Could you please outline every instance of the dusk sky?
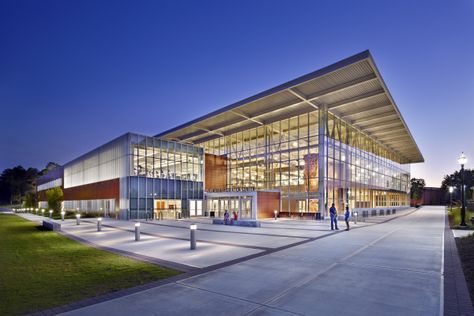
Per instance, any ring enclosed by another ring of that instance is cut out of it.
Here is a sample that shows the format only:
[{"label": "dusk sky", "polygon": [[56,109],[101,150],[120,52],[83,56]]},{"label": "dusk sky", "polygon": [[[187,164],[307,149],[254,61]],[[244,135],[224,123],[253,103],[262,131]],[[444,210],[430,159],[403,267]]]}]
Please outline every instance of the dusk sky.
[{"label": "dusk sky", "polygon": [[423,177],[429,186],[440,186],[442,177],[458,168],[457,159],[463,150],[468,157],[467,168],[474,168],[474,0],[426,1],[147,1],[4,1],[0,2],[0,101],[1,113],[0,170],[18,165],[43,168],[50,160],[62,164],[128,131],[153,135],[367,49],[371,52],[386,83],[425,158],[426,163],[412,165],[412,177]]}]

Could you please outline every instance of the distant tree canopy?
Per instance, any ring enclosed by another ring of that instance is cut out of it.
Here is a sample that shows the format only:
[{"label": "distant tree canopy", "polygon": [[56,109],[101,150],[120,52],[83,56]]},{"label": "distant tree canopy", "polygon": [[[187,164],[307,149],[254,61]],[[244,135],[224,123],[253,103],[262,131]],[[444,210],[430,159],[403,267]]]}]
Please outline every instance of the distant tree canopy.
[{"label": "distant tree canopy", "polygon": [[[460,170],[448,175],[445,175],[441,185],[441,188],[448,192],[450,185],[456,188],[453,193],[453,198],[461,200],[461,174]],[[470,188],[474,186],[474,170],[466,169],[464,171],[464,183],[466,186],[466,198],[472,198]]]},{"label": "distant tree canopy", "polygon": [[38,177],[47,173],[60,165],[50,162],[41,172],[37,169],[31,167],[27,169],[21,166],[17,166],[13,168],[8,168],[3,171],[0,176],[0,203],[6,203],[11,205],[16,204],[28,204],[29,207],[35,207],[29,204],[36,204],[36,182]]},{"label": "distant tree canopy", "polygon": [[36,180],[39,174],[38,170],[35,168],[31,168],[25,169],[21,166],[17,166],[17,167],[5,169],[0,176],[0,183],[1,191],[0,195],[2,201],[11,204],[18,204],[23,202],[25,197],[27,193],[31,193],[35,194]]},{"label": "distant tree canopy", "polygon": [[417,200],[421,198],[422,196],[422,192],[425,186],[425,180],[420,178],[412,178],[410,181],[411,186],[410,189],[410,198],[413,200]]},{"label": "distant tree canopy", "polygon": [[55,169],[62,166],[54,162],[49,162],[46,166],[40,173],[40,175],[44,175]]},{"label": "distant tree canopy", "polygon": [[63,199],[63,192],[61,188],[60,187],[57,187],[46,190],[46,196],[48,204],[48,208],[51,209],[55,212],[60,212]]}]

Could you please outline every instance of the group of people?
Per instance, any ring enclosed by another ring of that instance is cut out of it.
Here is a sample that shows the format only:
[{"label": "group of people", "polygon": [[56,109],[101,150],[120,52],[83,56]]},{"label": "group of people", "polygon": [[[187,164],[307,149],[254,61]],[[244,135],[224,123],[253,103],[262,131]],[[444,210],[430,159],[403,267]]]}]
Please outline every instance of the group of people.
[{"label": "group of people", "polygon": [[[330,212],[331,230],[339,230],[338,226],[337,211],[337,210],[334,203],[333,202],[329,211]],[[224,225],[228,225],[232,224],[232,222],[237,220],[238,216],[235,210],[232,214],[233,218],[230,218],[230,214],[229,214],[228,210],[225,210],[224,215]],[[349,206],[347,205],[344,212],[344,220],[346,224],[346,231],[350,230],[349,220],[350,216],[350,213]]]},{"label": "group of people", "polygon": [[[339,230],[337,223],[338,222],[337,215],[337,211],[333,202],[330,210],[331,230]],[[344,219],[346,224],[346,231],[350,230],[349,220],[350,216],[349,206],[347,205],[345,209],[344,215]]]},{"label": "group of people", "polygon": [[224,217],[224,224],[227,225],[232,224],[233,221],[237,221],[238,217],[238,214],[234,211],[232,215],[233,217],[234,218],[230,219],[230,215],[228,211],[229,210],[225,210]]}]

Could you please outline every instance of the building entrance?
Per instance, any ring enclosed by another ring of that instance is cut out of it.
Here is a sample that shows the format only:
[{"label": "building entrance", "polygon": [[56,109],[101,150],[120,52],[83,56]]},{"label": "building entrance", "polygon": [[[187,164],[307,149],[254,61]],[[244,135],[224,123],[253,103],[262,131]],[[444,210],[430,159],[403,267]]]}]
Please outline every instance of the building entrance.
[{"label": "building entrance", "polygon": [[239,219],[256,219],[256,213],[255,196],[249,195],[226,195],[219,192],[219,196],[215,196],[218,194],[212,194],[212,196],[206,196],[205,201],[206,210],[205,215],[211,217],[215,217],[219,218],[224,216],[225,211],[227,210],[231,216],[235,212]]}]

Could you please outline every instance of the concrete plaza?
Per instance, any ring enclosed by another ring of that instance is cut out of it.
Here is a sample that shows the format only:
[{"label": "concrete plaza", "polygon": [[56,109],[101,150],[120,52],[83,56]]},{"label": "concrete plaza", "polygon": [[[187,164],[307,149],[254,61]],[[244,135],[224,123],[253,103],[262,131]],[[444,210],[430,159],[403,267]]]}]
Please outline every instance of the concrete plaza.
[{"label": "concrete plaza", "polygon": [[[333,233],[327,230],[327,226],[312,222],[295,223],[291,222],[268,223],[254,233],[258,236],[225,232],[219,234],[235,234],[228,238],[218,235],[220,241],[238,246],[200,242],[197,247],[204,248],[203,253],[195,252],[195,256],[205,255],[206,246],[213,252],[220,247],[231,247],[232,251],[261,252],[249,260],[240,252],[241,259],[238,263],[226,265],[225,260],[232,259],[229,255],[215,255],[220,259],[194,260],[190,259],[193,255],[183,247],[180,261],[206,266],[221,262],[215,268],[168,284],[67,312],[68,315],[96,315],[108,313],[116,315],[142,314],[185,315],[241,315],[245,314],[272,315],[308,314],[329,315],[441,315],[443,310],[443,246],[445,215],[443,207],[424,207],[419,210],[379,224],[365,223],[348,232]],[[183,235],[172,235],[177,238],[186,237],[188,229],[175,228],[175,232],[163,229],[174,227],[145,224],[149,232],[156,228],[155,234],[177,234],[180,229]],[[92,223],[84,226],[64,225],[65,231],[83,236],[95,234]],[[246,248],[246,238],[255,238],[257,249]],[[200,231],[199,239],[211,239],[214,231]],[[117,228],[109,227],[103,234],[119,234]],[[178,222],[163,223],[163,225],[188,226],[184,221]],[[148,236],[152,238],[183,241],[178,239]],[[234,230],[234,227],[218,227],[223,230]],[[131,232],[120,231],[127,234],[126,239],[130,240]],[[131,225],[125,221],[114,225]],[[277,236],[279,232],[285,233],[285,237]],[[202,222],[199,227],[208,227]]]},{"label": "concrete plaza", "polygon": [[[339,222],[340,231],[331,231],[329,221],[293,220],[285,219],[271,220],[263,220],[260,228],[215,225],[207,218],[198,218],[178,220],[141,221],[141,242],[134,242],[134,236],[135,222],[109,219],[102,219],[102,230],[98,233],[96,218],[86,218],[80,220],[80,225],[76,225],[76,219],[56,220],[61,226],[62,232],[68,236],[89,244],[111,250],[116,250],[123,254],[136,255],[185,272],[203,268],[211,269],[223,264],[272,253],[289,247],[327,237],[339,232],[345,228],[345,223]],[[398,212],[396,216],[380,216],[367,219],[365,222],[359,221],[355,224],[351,221],[352,229],[358,229],[364,227],[411,212],[413,208]],[[192,252],[189,248],[189,224],[198,224],[197,234],[198,248]],[[41,222],[45,218],[26,213],[20,215],[30,220]]]}]

